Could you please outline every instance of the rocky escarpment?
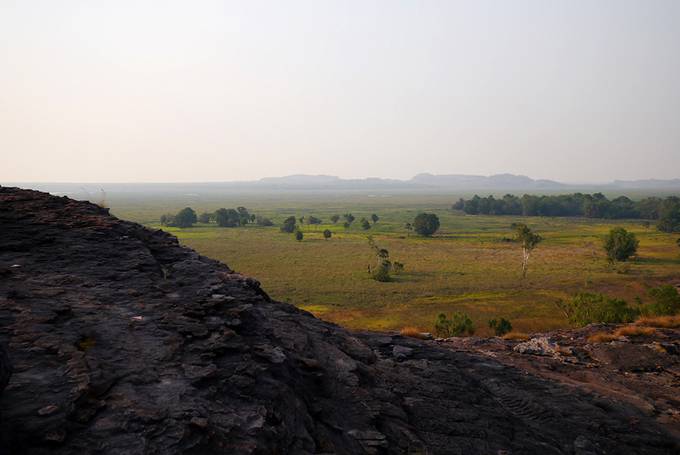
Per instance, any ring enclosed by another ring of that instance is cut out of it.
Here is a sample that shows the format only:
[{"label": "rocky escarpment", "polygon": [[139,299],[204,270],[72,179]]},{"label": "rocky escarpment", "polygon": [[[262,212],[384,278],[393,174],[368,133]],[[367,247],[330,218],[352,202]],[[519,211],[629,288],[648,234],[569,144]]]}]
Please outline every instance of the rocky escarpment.
[{"label": "rocky escarpment", "polygon": [[631,404],[559,383],[508,365],[485,355],[389,334],[351,333],[289,305],[271,300],[256,281],[233,272],[227,266],[181,246],[171,235],[117,219],[95,205],[25,190],[0,188],[0,344],[7,348],[13,372],[0,398],[0,446],[6,453],[205,454],[291,453],[296,454],[422,453],[427,454],[675,454],[676,440],[663,426]]}]

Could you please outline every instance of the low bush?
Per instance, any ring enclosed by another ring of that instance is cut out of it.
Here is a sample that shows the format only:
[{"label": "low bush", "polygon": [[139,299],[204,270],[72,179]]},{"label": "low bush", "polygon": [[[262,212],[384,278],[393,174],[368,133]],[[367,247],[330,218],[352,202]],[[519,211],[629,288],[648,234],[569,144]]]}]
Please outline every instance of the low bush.
[{"label": "low bush", "polygon": [[670,284],[650,289],[649,294],[654,301],[650,303],[643,305],[641,309],[643,315],[648,316],[669,316],[674,315],[680,312],[680,296],[676,288]]},{"label": "low bush", "polygon": [[475,331],[474,325],[471,319],[466,314],[457,312],[451,315],[450,319],[444,313],[439,314],[435,322],[434,329],[435,334],[439,337],[446,338],[464,335],[464,334],[473,335]]},{"label": "low bush", "polygon": [[494,332],[496,336],[502,336],[512,331],[512,325],[510,321],[503,318],[498,319],[500,320],[493,319],[489,321],[488,325]]},{"label": "low bush", "polygon": [[564,302],[560,301],[558,304],[567,317],[570,323],[580,326],[584,326],[593,323],[617,323],[632,322],[639,316],[640,312],[637,308],[630,308],[624,300],[606,297],[602,294],[584,293],[579,293],[569,302]]}]

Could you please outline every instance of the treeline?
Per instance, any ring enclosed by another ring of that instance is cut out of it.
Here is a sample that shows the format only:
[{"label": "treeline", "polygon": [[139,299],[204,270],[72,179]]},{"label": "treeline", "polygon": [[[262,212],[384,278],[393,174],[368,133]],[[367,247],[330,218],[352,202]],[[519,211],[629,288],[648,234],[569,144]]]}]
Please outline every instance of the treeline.
[{"label": "treeline", "polygon": [[272,226],[273,222],[267,218],[252,214],[244,207],[238,207],[234,209],[221,208],[213,212],[204,212],[199,215],[190,207],[186,207],[175,214],[165,214],[160,217],[160,223],[164,226],[171,226],[184,228],[193,226],[196,222],[205,223],[215,223],[221,227],[232,227],[243,226],[252,223],[262,226]]},{"label": "treeline", "polygon": [[497,200],[493,195],[486,197],[475,196],[467,200],[462,198],[451,207],[455,210],[463,210],[466,214],[503,215],[541,216],[553,216],[557,217],[566,216],[614,219],[636,219],[659,220],[658,226],[660,230],[667,232],[680,231],[680,198],[673,196],[664,199],[656,197],[650,197],[634,201],[624,195],[610,200],[601,193],[589,194],[575,193],[566,195],[540,196],[526,194],[521,197],[508,194]]}]

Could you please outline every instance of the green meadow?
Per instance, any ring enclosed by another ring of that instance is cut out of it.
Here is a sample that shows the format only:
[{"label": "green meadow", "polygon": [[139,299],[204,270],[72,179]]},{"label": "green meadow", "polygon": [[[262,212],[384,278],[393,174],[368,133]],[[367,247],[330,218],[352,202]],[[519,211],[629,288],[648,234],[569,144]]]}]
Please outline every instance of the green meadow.
[{"label": "green meadow", "polygon": [[[478,334],[488,335],[488,319],[502,317],[511,320],[516,331],[535,332],[567,327],[568,323],[555,304],[560,299],[568,299],[578,291],[599,292],[633,301],[637,296],[646,301],[649,286],[680,283],[680,249],[675,243],[678,236],[661,233],[639,221],[613,221],[588,219],[491,216],[469,216],[450,210],[451,196],[436,195],[375,197],[358,195],[344,198],[283,199],[262,197],[180,204],[167,201],[145,204],[134,202],[113,206],[113,214],[157,228],[160,215],[189,205],[198,212],[245,205],[252,213],[269,217],[278,225],[287,216],[315,216],[324,220],[322,225],[302,225],[304,240],[297,242],[292,235],[280,232],[278,226],[222,228],[212,224],[183,229],[163,227],[186,245],[205,255],[224,262],[237,271],[256,278],[273,299],[289,302],[322,318],[353,329],[396,330],[412,325],[429,332],[438,313],[466,312],[476,324]],[[602,238],[613,226],[622,226],[635,233],[640,241],[637,257],[632,261],[612,266],[607,261],[602,246]],[[378,245],[389,250],[390,258],[405,264],[405,271],[387,283],[374,281],[367,272],[368,265],[374,263],[374,256],[366,241],[371,234]],[[524,222],[545,238],[531,256],[527,278],[521,279],[521,247],[512,241],[512,222]],[[406,231],[403,225],[421,211],[436,213],[442,222],[439,231],[430,239]],[[330,215],[350,212],[357,218],[349,230],[342,227],[342,218],[336,225],[330,222]],[[381,219],[366,232],[359,227],[361,217],[369,218],[375,212]],[[334,232],[331,239],[324,239],[322,233],[326,228]]]}]

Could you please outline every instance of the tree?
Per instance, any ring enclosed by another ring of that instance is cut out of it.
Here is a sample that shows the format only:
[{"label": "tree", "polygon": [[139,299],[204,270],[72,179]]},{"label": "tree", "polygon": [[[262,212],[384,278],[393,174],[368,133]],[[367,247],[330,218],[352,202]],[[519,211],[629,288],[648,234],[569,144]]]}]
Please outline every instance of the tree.
[{"label": "tree", "polygon": [[466,314],[458,312],[454,312],[449,319],[444,313],[440,313],[437,317],[434,327],[434,332],[438,337],[447,338],[456,336],[460,336],[466,333],[469,335],[473,335],[475,331],[474,323],[472,321]]},{"label": "tree", "polygon": [[336,224],[340,218],[340,216],[336,214],[334,216],[333,214],[330,218],[333,224]]},{"label": "tree", "polygon": [[512,325],[510,321],[500,317],[500,320],[493,319],[489,321],[488,325],[494,332],[496,336],[501,336],[512,331]]},{"label": "tree", "polygon": [[332,232],[328,229],[327,229],[323,231],[323,235],[324,239],[328,239],[332,237]]},{"label": "tree", "polygon": [[410,237],[411,230],[412,232],[413,228],[412,224],[407,222],[408,223],[405,223],[404,227],[407,231],[407,232]]},{"label": "tree", "polygon": [[346,221],[348,223],[351,225],[355,219],[355,218],[351,213],[347,213],[343,215],[343,217]]},{"label": "tree", "polygon": [[379,219],[378,215],[374,213],[374,214],[371,215],[371,220],[372,220],[374,224],[378,222],[379,220]]},{"label": "tree", "polygon": [[350,223],[346,221],[346,222],[343,223],[343,227],[346,229],[349,229],[351,225]]},{"label": "tree", "polygon": [[181,228],[185,228],[193,226],[197,221],[197,217],[195,211],[189,207],[186,207],[179,212],[175,215],[174,220],[176,225]]},{"label": "tree", "polygon": [[660,231],[669,233],[676,232],[680,232],[680,198],[676,197],[668,197],[663,202],[659,211],[659,220],[657,224],[657,229]]},{"label": "tree", "polygon": [[282,232],[289,233],[293,233],[296,229],[296,224],[297,220],[296,220],[295,216],[289,216],[289,217],[285,219],[280,229]]},{"label": "tree", "polygon": [[423,236],[430,236],[434,234],[440,227],[440,223],[438,218],[436,214],[423,213],[419,213],[415,218],[413,224],[413,229],[419,234]]},{"label": "tree", "polygon": [[238,212],[234,209],[230,209],[220,208],[215,213],[215,220],[219,227],[234,227],[240,225],[240,216]]},{"label": "tree", "polygon": [[522,223],[516,223],[511,226],[515,229],[517,240],[522,244],[522,278],[526,277],[529,258],[531,253],[542,240],[542,237],[538,234],[534,233],[529,227]]},{"label": "tree", "polygon": [[372,227],[371,226],[369,222],[366,218],[362,218],[360,221],[361,226],[363,230],[368,230]]},{"label": "tree", "polygon": [[201,223],[207,224],[210,223],[211,218],[211,214],[207,212],[204,212],[199,215],[198,220]]},{"label": "tree", "polygon": [[680,296],[676,288],[671,285],[665,285],[650,289],[649,294],[654,300],[654,302],[646,305],[642,308],[643,314],[651,316],[661,316],[674,315],[680,312]]},{"label": "tree", "polygon": [[304,224],[305,220],[305,218],[306,217],[302,216],[299,218],[299,222],[301,225]]},{"label": "tree", "polygon": [[299,229],[295,231],[295,239],[298,241],[302,241],[304,236],[303,232]]},{"label": "tree", "polygon": [[311,225],[317,225],[322,224],[322,220],[321,219],[314,216],[309,216],[307,219],[307,223]]},{"label": "tree", "polygon": [[371,269],[369,265],[369,271],[374,280],[382,282],[387,282],[391,281],[390,271],[392,267],[392,263],[389,259],[389,254],[388,250],[381,248],[374,242],[373,238],[369,234],[368,239],[368,243],[376,256],[377,264]]},{"label": "tree", "polygon": [[633,255],[636,253],[639,242],[634,234],[629,232],[623,228],[619,227],[610,230],[609,234],[605,237],[603,246],[610,262],[621,261],[626,261]]},{"label": "tree", "polygon": [[251,220],[251,216],[248,211],[245,207],[237,207],[236,212],[237,210],[238,216],[238,224],[242,226],[244,226],[250,222]]}]

